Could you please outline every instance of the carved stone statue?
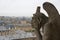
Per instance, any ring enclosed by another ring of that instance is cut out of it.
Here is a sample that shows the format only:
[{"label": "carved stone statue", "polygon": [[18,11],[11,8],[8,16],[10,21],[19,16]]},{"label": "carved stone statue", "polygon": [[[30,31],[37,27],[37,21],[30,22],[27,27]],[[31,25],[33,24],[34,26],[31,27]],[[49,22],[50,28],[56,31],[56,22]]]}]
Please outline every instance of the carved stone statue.
[{"label": "carved stone statue", "polygon": [[[33,14],[32,21],[31,20],[32,26],[33,28],[34,26],[37,38],[37,40],[60,40],[60,17],[58,12],[55,6],[52,4],[48,2],[46,2],[43,4],[43,8],[47,13],[49,17],[47,17],[42,13],[40,11],[40,7],[38,6],[35,14]],[[43,35],[42,37],[40,30],[42,26],[43,34]]]},{"label": "carved stone statue", "polygon": [[43,13],[40,12],[40,7],[38,6],[35,14],[33,14],[32,20],[31,24],[32,22],[32,27],[36,28],[35,29],[35,32],[38,39],[36,40],[42,40],[42,36],[40,30],[42,26],[42,30],[43,29],[45,28],[43,27],[48,20],[48,16],[47,18]]}]

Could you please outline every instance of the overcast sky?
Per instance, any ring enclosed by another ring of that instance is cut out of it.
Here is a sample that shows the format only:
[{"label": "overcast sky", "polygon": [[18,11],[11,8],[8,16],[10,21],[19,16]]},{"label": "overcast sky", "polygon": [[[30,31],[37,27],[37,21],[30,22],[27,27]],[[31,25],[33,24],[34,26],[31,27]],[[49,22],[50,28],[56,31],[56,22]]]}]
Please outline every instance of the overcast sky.
[{"label": "overcast sky", "polygon": [[35,13],[36,9],[37,6],[41,6],[41,12],[42,12],[46,15],[48,14],[43,10],[42,5],[44,2],[48,1],[54,4],[58,10],[59,12],[60,10],[60,3],[59,5],[60,1],[60,0],[0,0],[0,16],[29,16],[30,17],[31,16]]}]

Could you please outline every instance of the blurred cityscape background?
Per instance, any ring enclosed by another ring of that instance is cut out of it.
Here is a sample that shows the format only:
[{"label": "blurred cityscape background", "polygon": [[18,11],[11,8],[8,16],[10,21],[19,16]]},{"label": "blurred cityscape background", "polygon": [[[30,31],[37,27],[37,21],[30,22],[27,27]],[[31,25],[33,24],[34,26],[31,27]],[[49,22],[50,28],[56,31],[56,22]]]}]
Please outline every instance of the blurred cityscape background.
[{"label": "blurred cityscape background", "polygon": [[33,18],[29,17],[14,17],[4,16],[0,16],[0,40],[14,40],[21,39],[26,40],[24,39],[29,40],[29,39],[31,40],[35,39],[33,40],[37,39],[35,38],[36,36],[34,32],[34,28],[32,28],[31,23],[31,19]]}]

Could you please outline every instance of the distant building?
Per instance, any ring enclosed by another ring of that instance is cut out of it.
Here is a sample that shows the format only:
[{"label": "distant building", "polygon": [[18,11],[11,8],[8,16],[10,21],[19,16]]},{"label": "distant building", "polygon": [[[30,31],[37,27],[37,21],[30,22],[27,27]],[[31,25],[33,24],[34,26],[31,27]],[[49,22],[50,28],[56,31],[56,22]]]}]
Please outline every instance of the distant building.
[{"label": "distant building", "polygon": [[28,22],[24,20],[23,21],[22,19],[21,24],[26,24]]},{"label": "distant building", "polygon": [[28,31],[33,29],[32,28],[31,24],[15,24],[16,28],[15,26],[16,30],[20,29],[21,30],[27,31],[28,29]]},{"label": "distant building", "polygon": [[0,36],[1,36],[12,34],[16,34],[14,32],[16,31],[13,30],[14,26],[12,25],[8,25],[6,26],[0,26]]},{"label": "distant building", "polygon": [[4,35],[8,35],[9,30],[5,27],[4,26],[0,26],[0,36]]},{"label": "distant building", "polygon": [[5,27],[10,30],[11,29],[15,28],[13,24],[7,24]]},{"label": "distant building", "polygon": [[0,26],[5,25],[4,21],[1,21],[0,19]]}]

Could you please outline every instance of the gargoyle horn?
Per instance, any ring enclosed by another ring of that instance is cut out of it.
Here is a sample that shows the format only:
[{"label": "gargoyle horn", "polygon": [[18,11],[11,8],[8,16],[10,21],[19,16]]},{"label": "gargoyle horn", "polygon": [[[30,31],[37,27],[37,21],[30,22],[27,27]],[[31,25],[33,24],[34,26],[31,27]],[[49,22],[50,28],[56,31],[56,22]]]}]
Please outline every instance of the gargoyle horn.
[{"label": "gargoyle horn", "polygon": [[38,6],[36,12],[36,13],[40,13],[40,6]]}]

